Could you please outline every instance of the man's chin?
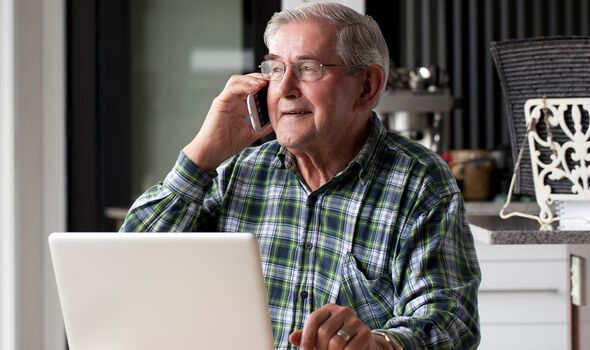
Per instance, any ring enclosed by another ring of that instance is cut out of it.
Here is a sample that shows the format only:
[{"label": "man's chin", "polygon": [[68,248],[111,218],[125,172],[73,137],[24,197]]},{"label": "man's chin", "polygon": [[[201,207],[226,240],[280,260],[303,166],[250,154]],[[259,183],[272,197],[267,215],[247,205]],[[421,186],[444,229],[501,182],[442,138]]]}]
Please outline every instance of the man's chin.
[{"label": "man's chin", "polygon": [[300,133],[287,132],[285,133],[278,131],[276,134],[277,140],[280,145],[286,148],[293,153],[299,151],[304,148],[306,137]]}]

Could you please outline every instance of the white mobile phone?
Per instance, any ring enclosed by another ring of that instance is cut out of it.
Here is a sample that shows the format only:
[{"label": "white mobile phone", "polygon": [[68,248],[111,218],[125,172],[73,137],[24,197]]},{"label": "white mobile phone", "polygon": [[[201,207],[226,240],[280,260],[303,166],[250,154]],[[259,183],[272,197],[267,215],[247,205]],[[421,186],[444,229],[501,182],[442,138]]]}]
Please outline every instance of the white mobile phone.
[{"label": "white mobile phone", "polygon": [[260,130],[270,123],[268,111],[267,100],[267,86],[253,94],[248,95],[247,100],[247,105],[250,119],[253,129],[256,131]]}]

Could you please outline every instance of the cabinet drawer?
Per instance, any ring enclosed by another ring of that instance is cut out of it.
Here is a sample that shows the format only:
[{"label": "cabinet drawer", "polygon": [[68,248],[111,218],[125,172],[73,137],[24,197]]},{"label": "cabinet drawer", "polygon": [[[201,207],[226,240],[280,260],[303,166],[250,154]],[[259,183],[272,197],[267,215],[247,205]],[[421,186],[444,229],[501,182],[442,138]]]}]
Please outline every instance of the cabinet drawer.
[{"label": "cabinet drawer", "polygon": [[557,260],[561,259],[565,260],[568,254],[566,245],[491,245],[481,242],[475,241],[475,247],[479,261],[496,260]]},{"label": "cabinet drawer", "polygon": [[509,293],[479,293],[479,307],[480,321],[482,325],[508,323],[526,323],[537,324],[564,323],[569,321],[569,314],[566,294],[562,292],[553,294],[521,292],[513,292]]},{"label": "cabinet drawer", "polygon": [[482,281],[480,286],[480,290],[502,290],[506,291],[513,290],[558,290],[563,292],[567,289],[568,281],[568,267],[565,261],[554,261],[548,262],[544,261],[532,262],[497,262],[481,262],[480,266],[482,274]]},{"label": "cabinet drawer", "polygon": [[482,337],[478,350],[518,349],[519,350],[561,350],[570,349],[569,332],[568,328],[566,324],[541,325],[515,325],[486,325],[482,326],[481,333]]},{"label": "cabinet drawer", "polygon": [[482,281],[479,292],[479,310],[482,324],[513,323],[529,323],[540,324],[560,322],[568,322],[569,316],[569,298],[567,284],[567,266],[565,262],[482,262],[480,266],[482,270]]}]

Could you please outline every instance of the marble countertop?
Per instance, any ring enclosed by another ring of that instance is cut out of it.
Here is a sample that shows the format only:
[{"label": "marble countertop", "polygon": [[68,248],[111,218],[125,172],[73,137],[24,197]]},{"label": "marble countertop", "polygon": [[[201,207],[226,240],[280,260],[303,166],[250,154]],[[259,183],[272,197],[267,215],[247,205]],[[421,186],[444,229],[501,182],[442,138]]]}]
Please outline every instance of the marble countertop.
[{"label": "marble countertop", "polygon": [[522,218],[511,218],[506,220],[502,219],[497,215],[467,215],[471,230],[475,240],[492,245],[541,244],[590,244],[590,231],[543,231],[539,230],[539,224],[535,221]]},{"label": "marble countertop", "polygon": [[[504,203],[488,202],[466,202],[466,209],[471,230],[475,240],[492,245],[519,245],[528,244],[532,245],[545,244],[590,244],[590,231],[561,231],[557,230],[549,231],[543,231],[539,230],[539,225],[536,221],[518,217],[514,217],[506,220],[499,217],[499,213]],[[532,202],[526,203],[510,203],[509,212],[518,211],[530,214],[538,214],[539,209],[536,203]]]}]

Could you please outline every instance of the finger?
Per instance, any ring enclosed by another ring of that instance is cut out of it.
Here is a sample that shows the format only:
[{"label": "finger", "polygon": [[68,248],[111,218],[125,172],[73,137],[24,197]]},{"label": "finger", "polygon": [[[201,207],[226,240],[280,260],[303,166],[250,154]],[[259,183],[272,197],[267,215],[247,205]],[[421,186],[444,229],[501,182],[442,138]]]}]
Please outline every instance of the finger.
[{"label": "finger", "polygon": [[317,346],[316,350],[339,349],[343,349],[347,342],[346,341],[343,336],[337,334],[338,330],[342,330],[348,335],[348,331],[343,327],[345,321],[342,313],[338,314],[332,314],[330,319],[325,321],[318,330]]},{"label": "finger", "polygon": [[225,93],[230,95],[239,97],[244,100],[248,94],[254,93],[260,89],[267,84],[267,81],[254,75],[233,75],[228,81],[224,90],[221,95]]},{"label": "finger", "polygon": [[[325,350],[330,348],[331,340],[335,338],[335,343],[338,344],[334,349],[343,349],[347,342],[343,336],[336,334],[339,330],[343,329],[344,324],[350,319],[355,320],[356,317],[351,309],[336,305],[327,305],[326,307],[330,312],[330,317],[323,322],[318,329],[316,343],[316,350]],[[348,328],[343,330],[347,333]]]},{"label": "finger", "polygon": [[372,349],[372,342],[374,342],[373,335],[368,327],[364,327],[361,329],[357,330],[355,334],[347,344],[345,349]]},{"label": "finger", "polygon": [[350,335],[350,339],[346,342],[344,349],[372,349],[371,343],[374,339],[372,335],[371,331],[367,325],[357,317],[351,309],[352,317],[347,318],[341,328]]},{"label": "finger", "polygon": [[256,78],[265,80],[260,72],[254,72],[246,74],[247,76],[251,76]]},{"label": "finger", "polygon": [[345,338],[340,335],[339,336],[336,332],[330,337],[322,337],[322,340],[318,342],[318,348],[327,350],[327,349],[332,350],[340,350],[345,348],[348,342],[347,342]]},{"label": "finger", "polygon": [[[324,336],[328,343],[324,348],[332,350],[345,349],[363,328],[369,329],[361,320],[357,318],[354,312],[349,308],[340,308],[337,312],[333,312],[334,318],[340,318],[343,320],[333,325],[340,325],[336,328],[329,329],[328,326],[329,322],[325,322],[322,327],[326,326],[326,336]],[[324,331],[320,330],[320,334]],[[339,332],[343,332],[343,334],[339,334]],[[319,340],[318,343],[322,344]]]},{"label": "finger", "polygon": [[303,332],[302,330],[298,330],[291,333],[291,335],[289,337],[289,342],[294,345],[298,347],[300,346]]},{"label": "finger", "polygon": [[302,336],[301,345],[302,349],[312,349],[316,348],[317,333],[319,328],[326,320],[330,318],[331,312],[329,308],[325,306],[311,313],[308,319],[305,323]]},{"label": "finger", "polygon": [[261,80],[256,78],[245,76],[232,76],[228,81],[223,91],[213,100],[209,114],[228,114],[232,116],[247,116],[248,112],[246,100],[248,95],[257,91],[258,91],[268,83],[264,80]]}]

